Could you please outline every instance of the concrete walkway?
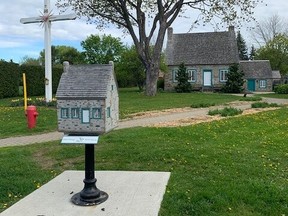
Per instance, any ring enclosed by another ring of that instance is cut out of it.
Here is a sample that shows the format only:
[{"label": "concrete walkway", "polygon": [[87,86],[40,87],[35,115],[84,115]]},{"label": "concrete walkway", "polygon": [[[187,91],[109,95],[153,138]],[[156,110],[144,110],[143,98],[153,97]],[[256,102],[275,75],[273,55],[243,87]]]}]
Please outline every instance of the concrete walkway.
[{"label": "concrete walkway", "polygon": [[[226,106],[231,106],[238,109],[245,110],[250,108],[252,102],[237,102],[235,103],[230,103],[229,105],[205,108],[187,108],[183,109],[179,112],[160,112],[161,114],[136,118],[132,119],[123,120],[119,122],[119,126],[115,129],[119,129],[135,127],[144,127],[149,126],[160,123],[168,122],[172,122],[178,120],[189,118],[193,118],[207,116],[208,110],[213,109],[222,108]],[[59,132],[52,132],[48,133],[28,136],[14,137],[7,138],[3,139],[0,139],[0,147],[15,146],[32,144],[53,141],[62,139],[64,134]],[[282,104],[288,104],[288,99],[263,98],[263,102]]]}]

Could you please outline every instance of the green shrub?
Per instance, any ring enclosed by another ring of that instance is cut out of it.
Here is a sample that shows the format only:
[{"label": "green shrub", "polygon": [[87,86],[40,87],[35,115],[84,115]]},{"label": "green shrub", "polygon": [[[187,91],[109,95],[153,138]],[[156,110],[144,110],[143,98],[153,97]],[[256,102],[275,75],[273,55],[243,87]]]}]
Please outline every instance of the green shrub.
[{"label": "green shrub", "polygon": [[178,83],[176,87],[175,88],[176,92],[181,93],[187,92],[191,92],[192,91],[192,87],[188,80],[189,79],[189,75],[188,74],[185,66],[184,63],[181,63],[177,72],[176,79]]},{"label": "green shrub", "polygon": [[[34,99],[29,98],[27,99],[27,103],[28,107],[30,105],[41,106],[56,107],[56,99],[54,98],[53,97],[51,102],[46,102],[45,98],[43,97],[39,98],[32,98]],[[14,99],[12,100],[11,101],[10,106],[13,107],[24,106],[24,100],[22,99]]]},{"label": "green shrub", "polygon": [[227,74],[227,80],[225,84],[222,88],[221,91],[225,92],[226,93],[239,93],[243,91],[244,90],[243,86],[244,82],[244,78],[243,80],[244,75],[243,71],[239,69],[239,64],[234,64],[229,67],[229,71]]},{"label": "green shrub", "polygon": [[219,115],[221,113],[219,109],[214,109],[216,110],[210,110],[208,111],[208,115],[214,116],[215,115]]},{"label": "green shrub", "polygon": [[251,107],[254,108],[264,108],[275,107],[279,107],[279,105],[275,103],[260,102],[256,103],[251,104]]},{"label": "green shrub", "polygon": [[231,107],[225,107],[224,109],[218,110],[220,109],[213,110],[209,110],[208,115],[218,115],[218,114],[222,116],[222,117],[233,116],[237,115],[242,114],[243,111],[240,109],[235,108]]},{"label": "green shrub", "polygon": [[288,94],[288,84],[279,84],[281,85],[277,85],[274,90],[276,92],[274,93],[281,94]]},{"label": "green shrub", "polygon": [[239,100],[241,101],[261,101],[262,99],[262,98],[258,96],[255,96],[251,97],[244,97]]},{"label": "green shrub", "polygon": [[19,69],[18,64],[11,62],[0,61],[0,98],[5,98],[18,96],[19,92]]}]

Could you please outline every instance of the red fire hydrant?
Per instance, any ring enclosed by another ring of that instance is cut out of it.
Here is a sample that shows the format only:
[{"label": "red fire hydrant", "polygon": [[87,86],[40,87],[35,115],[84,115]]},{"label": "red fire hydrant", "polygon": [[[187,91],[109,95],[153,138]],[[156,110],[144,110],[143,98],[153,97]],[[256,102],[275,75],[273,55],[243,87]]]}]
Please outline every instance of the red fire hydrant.
[{"label": "red fire hydrant", "polygon": [[29,129],[34,128],[36,125],[36,119],[38,115],[38,113],[36,109],[36,106],[31,106],[33,105],[29,106],[28,106],[26,110],[26,114],[28,126]]}]

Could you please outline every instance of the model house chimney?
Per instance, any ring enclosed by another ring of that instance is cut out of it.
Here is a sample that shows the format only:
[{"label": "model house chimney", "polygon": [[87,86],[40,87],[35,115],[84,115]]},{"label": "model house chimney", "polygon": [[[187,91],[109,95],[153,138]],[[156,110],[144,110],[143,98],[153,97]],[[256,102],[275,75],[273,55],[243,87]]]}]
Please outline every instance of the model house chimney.
[{"label": "model house chimney", "polygon": [[63,71],[64,73],[68,73],[69,69],[69,62],[68,61],[64,61],[63,64]]}]

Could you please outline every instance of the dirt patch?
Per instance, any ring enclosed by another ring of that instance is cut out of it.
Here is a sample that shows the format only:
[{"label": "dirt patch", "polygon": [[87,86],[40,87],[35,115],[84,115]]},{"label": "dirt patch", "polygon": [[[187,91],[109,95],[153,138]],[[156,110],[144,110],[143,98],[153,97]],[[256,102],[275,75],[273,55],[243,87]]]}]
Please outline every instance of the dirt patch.
[{"label": "dirt patch", "polygon": [[[176,121],[163,122],[151,125],[149,126],[154,127],[172,127],[185,126],[197,124],[205,122],[209,122],[222,119],[227,117],[221,117],[220,115],[212,116],[211,116],[207,114],[207,115],[194,118],[190,118],[180,119]],[[253,108],[242,111],[244,112],[240,115],[236,115],[238,116],[245,115],[249,115],[265,111],[267,111],[279,109],[278,107],[276,108],[257,108],[253,109]]]},{"label": "dirt patch", "polygon": [[140,112],[129,115],[128,119],[126,119],[124,120],[139,119],[149,117],[162,116],[160,115],[167,114],[171,114],[176,113],[183,112],[191,110],[191,108],[187,107],[185,108],[177,108],[169,109],[158,111],[154,111]]}]

